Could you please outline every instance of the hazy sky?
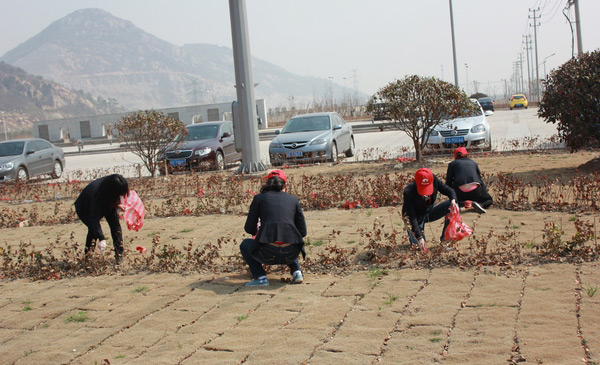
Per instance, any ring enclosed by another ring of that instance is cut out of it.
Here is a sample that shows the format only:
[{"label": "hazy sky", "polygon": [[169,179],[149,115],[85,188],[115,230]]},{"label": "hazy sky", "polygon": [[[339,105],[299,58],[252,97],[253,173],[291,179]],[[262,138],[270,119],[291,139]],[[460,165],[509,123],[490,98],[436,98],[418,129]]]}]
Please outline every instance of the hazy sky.
[{"label": "hazy sky", "polygon": [[[246,0],[251,50],[253,56],[275,64],[295,74],[330,78],[336,83],[350,89],[357,85],[360,91],[371,94],[390,82],[410,74],[434,76],[454,83],[449,0]],[[540,78],[544,73],[544,58],[547,72],[571,58],[571,30],[562,12],[569,0],[453,0],[453,6],[459,83],[464,89],[468,80],[470,93],[474,92],[473,80],[479,82],[479,90],[491,94],[502,94],[504,81],[512,79],[514,63],[519,60],[519,52],[523,53],[523,72],[527,74],[524,35],[533,34],[533,13],[530,9],[539,9],[537,34]],[[204,43],[232,47],[228,0],[0,0],[0,56],[41,31],[53,22],[81,8],[101,8],[116,16],[130,21],[146,32],[178,46],[189,43]],[[579,0],[584,52],[600,49],[600,0]],[[574,12],[572,7],[569,14],[574,21]]]}]

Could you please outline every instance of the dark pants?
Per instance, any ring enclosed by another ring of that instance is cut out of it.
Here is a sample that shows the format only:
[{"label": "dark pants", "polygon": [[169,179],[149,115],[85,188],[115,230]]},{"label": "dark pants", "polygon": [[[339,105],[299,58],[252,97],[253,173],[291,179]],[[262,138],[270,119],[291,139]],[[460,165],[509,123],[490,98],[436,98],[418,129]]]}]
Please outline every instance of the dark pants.
[{"label": "dark pants", "polygon": [[243,240],[240,246],[241,253],[244,259],[249,266],[253,279],[266,275],[263,265],[271,265],[284,264],[288,266],[291,274],[301,269],[298,258],[300,252],[301,244],[293,244],[283,247],[279,247],[269,244],[262,244],[252,239],[248,238]]},{"label": "dark pants", "polygon": [[[425,238],[425,232],[424,227],[426,222],[432,222],[437,220],[447,215],[450,211],[451,200],[447,200],[435,206],[427,213],[423,216],[419,217],[418,216],[419,226],[423,234],[423,238]],[[409,237],[409,242],[412,244],[418,245],[418,240],[415,235],[411,228],[407,229]],[[444,224],[440,241],[445,241],[444,237],[446,229],[450,221],[446,218]]]},{"label": "dark pants", "polygon": [[[122,256],[124,250],[123,246],[122,237],[122,233],[120,224],[117,217],[116,221],[107,217],[107,221],[109,225],[113,242],[114,249],[116,257]],[[87,253],[94,250],[98,240],[96,236],[95,238],[89,223],[85,220],[82,219],[82,221],[88,228],[88,232],[86,238],[85,248],[84,252]]]},{"label": "dark pants", "polygon": [[493,199],[487,191],[480,185],[474,190],[469,192],[464,192],[457,188],[454,189],[457,195],[459,206],[464,206],[464,202],[467,200],[478,202],[485,210],[493,204]]}]

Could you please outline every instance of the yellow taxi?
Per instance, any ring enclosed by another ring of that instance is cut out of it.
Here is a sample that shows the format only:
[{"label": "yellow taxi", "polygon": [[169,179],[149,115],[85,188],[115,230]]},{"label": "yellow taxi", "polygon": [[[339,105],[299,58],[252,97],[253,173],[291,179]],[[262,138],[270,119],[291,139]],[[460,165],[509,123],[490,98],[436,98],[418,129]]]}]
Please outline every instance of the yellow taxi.
[{"label": "yellow taxi", "polygon": [[528,101],[525,95],[523,94],[515,94],[511,96],[510,105],[510,110],[514,110],[512,109],[518,107],[524,107],[526,110],[528,107]]}]

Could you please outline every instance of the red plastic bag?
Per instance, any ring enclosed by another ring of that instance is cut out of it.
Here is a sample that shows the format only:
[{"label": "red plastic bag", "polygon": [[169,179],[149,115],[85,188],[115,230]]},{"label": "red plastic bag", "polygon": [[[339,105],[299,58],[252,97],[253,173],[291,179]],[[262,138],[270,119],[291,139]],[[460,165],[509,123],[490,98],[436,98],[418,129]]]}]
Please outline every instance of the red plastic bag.
[{"label": "red plastic bag", "polygon": [[126,196],[121,198],[121,204],[123,208],[123,213],[122,218],[126,221],[128,229],[138,231],[142,228],[144,222],[145,208],[142,201],[134,190],[130,190]]},{"label": "red plastic bag", "polygon": [[450,213],[446,216],[450,221],[445,233],[444,237],[446,241],[459,241],[473,233],[473,229],[464,223],[460,214],[458,206],[452,204],[450,208]]}]

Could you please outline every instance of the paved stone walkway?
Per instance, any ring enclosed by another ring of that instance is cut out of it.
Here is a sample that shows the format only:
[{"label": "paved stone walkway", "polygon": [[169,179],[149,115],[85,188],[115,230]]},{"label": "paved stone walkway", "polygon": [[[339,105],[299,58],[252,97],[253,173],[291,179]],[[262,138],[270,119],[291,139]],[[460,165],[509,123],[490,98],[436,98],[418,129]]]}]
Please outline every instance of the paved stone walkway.
[{"label": "paved stone walkway", "polygon": [[495,267],[474,269],[393,270],[383,274],[377,271],[357,272],[345,276],[307,275],[305,285],[291,285],[280,282],[278,275],[271,275],[270,287],[248,288],[242,285],[248,278],[241,276],[214,276],[166,274],[91,277],[49,282],[0,282],[0,358],[3,364],[101,364],[107,360],[111,364],[195,364],[200,363],[247,364],[356,364],[389,363],[418,364],[438,362],[453,364],[505,364],[509,360],[551,364],[573,364],[600,360],[600,293],[590,296],[600,280],[600,267],[596,264],[554,264],[519,268],[511,275],[497,275]]}]

